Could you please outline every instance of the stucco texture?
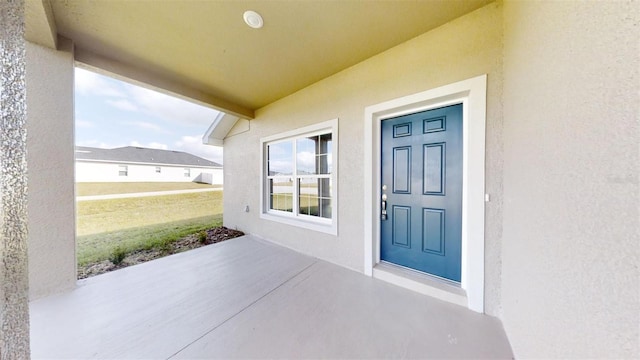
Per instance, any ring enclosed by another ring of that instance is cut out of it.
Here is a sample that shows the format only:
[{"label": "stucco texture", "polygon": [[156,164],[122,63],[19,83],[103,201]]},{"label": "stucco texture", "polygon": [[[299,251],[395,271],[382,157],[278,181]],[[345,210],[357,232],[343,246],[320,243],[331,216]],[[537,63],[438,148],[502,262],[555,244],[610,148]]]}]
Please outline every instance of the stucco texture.
[{"label": "stucco texture", "polygon": [[503,322],[516,356],[520,358],[637,358],[640,354],[639,204],[640,144],[639,130],[640,50],[640,4],[634,1],[521,2],[505,2],[504,96],[504,211],[502,291]]},{"label": "stucco texture", "polygon": [[[488,73],[487,133],[487,191],[496,195],[487,206],[486,235],[486,272],[485,309],[488,314],[499,315],[500,285],[501,220],[502,154],[502,11],[501,4],[494,3],[402,44],[256,111],[256,118],[250,122],[249,130],[226,138],[224,145],[225,180],[224,221],[226,226],[243,230],[307,254],[362,272],[364,252],[362,237],[364,224],[363,211],[363,158],[364,108],[370,105]],[[334,236],[260,219],[260,138],[325,121],[339,118],[339,149],[338,190],[339,212],[338,236]],[[251,212],[243,212],[245,205],[249,205]]]},{"label": "stucco texture", "polygon": [[28,186],[28,223],[29,283],[31,300],[56,292],[60,292],[74,287],[76,282],[74,172],[74,105],[73,101],[74,65],[71,42],[63,39],[60,44],[62,50],[57,51],[27,42],[26,51],[27,117],[27,159],[29,171]]}]

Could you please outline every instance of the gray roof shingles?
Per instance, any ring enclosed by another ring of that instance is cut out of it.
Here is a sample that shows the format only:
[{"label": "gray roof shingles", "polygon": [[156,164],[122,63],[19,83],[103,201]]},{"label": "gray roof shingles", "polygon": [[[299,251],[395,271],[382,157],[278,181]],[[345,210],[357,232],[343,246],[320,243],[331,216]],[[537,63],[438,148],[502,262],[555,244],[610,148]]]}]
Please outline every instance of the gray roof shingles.
[{"label": "gray roof shingles", "polygon": [[166,164],[184,166],[222,167],[222,165],[212,161],[184,152],[178,151],[154,149],[130,146],[110,149],[76,146],[76,153],[75,151],[76,160],[89,160],[116,162],[156,164]]}]

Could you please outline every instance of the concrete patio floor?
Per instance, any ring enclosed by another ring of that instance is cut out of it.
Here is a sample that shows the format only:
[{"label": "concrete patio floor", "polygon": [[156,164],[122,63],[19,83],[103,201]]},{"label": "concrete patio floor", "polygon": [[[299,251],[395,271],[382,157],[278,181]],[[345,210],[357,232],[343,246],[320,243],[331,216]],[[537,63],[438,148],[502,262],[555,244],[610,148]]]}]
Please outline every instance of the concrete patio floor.
[{"label": "concrete patio floor", "polygon": [[97,358],[139,359],[248,358],[513,358],[512,353],[500,321],[381,281],[249,236],[245,236],[83,280],[74,291],[37,300],[30,304],[32,358],[78,359]]}]

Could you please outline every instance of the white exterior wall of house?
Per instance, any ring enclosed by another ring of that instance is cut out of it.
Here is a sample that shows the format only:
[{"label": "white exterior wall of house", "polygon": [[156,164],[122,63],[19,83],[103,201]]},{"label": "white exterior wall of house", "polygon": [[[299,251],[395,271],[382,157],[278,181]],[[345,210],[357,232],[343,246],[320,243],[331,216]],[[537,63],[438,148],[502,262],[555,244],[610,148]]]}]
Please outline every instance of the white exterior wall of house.
[{"label": "white exterior wall of house", "polygon": [[30,298],[34,299],[58,292],[74,288],[76,283],[75,229],[74,168],[74,63],[72,44],[68,40],[60,39],[60,50],[57,51],[27,42],[26,49],[27,128],[28,196],[28,232],[29,280]]},{"label": "white exterior wall of house", "polygon": [[[389,50],[256,111],[249,130],[225,139],[225,225],[264,237],[285,246],[362,272],[363,260],[362,230],[363,226],[363,113],[367,106],[484,74],[488,76],[486,131],[486,192],[491,197],[485,208],[485,313],[502,318],[516,357],[636,357],[640,351],[638,322],[640,305],[638,202],[639,195],[638,100],[639,80],[638,5],[632,2],[541,2],[511,1],[494,3]],[[260,139],[338,117],[339,121],[339,220],[337,237],[260,218]],[[252,211],[242,212],[246,204]]]},{"label": "white exterior wall of house", "polygon": [[[542,2],[508,1],[489,5],[387,51],[257,111],[249,131],[225,139],[225,224],[275,241],[300,251],[362,272],[363,114],[366,106],[484,74],[488,74],[486,145],[486,192],[492,196],[485,209],[485,311],[502,319],[516,357],[636,357],[640,351],[638,318],[640,306],[639,186],[639,128],[639,10],[636,2]],[[29,176],[29,261],[32,298],[75,286],[74,198],[73,189],[73,58],[70,51],[54,51],[27,43],[27,76]],[[339,118],[339,212],[338,237],[260,219],[260,138],[335,118]]]},{"label": "white exterior wall of house", "polygon": [[[495,196],[486,206],[485,255],[487,264],[485,278],[485,312],[495,316],[500,314],[502,206],[502,139],[502,6],[494,3],[382,53],[287,97],[256,111],[256,119],[251,121],[250,131],[233,135],[224,140],[225,187],[224,218],[225,226],[255,234],[301,252],[362,272],[365,252],[363,241],[364,217],[363,176],[376,176],[364,173],[364,114],[367,106],[488,73],[487,110],[487,170],[486,190]],[[260,218],[260,138],[338,118],[338,181],[338,236],[331,235]],[[251,212],[242,211],[248,204]]]},{"label": "white exterior wall of house", "polygon": [[517,357],[556,358],[637,358],[640,354],[640,184],[640,3],[631,1],[573,2],[530,2],[510,1],[505,3],[504,72],[504,217],[502,263],[502,293],[503,323]]},{"label": "white exterior wall of house", "polygon": [[[223,172],[222,168],[211,169],[211,168],[180,166],[172,165],[153,164],[143,165],[145,164],[87,161],[77,160],[75,164],[75,175],[76,182],[199,182],[219,185],[223,183]],[[127,166],[127,176],[120,175],[121,166]],[[160,169],[160,174],[155,170],[158,166]],[[189,175],[185,176],[187,169]]]}]

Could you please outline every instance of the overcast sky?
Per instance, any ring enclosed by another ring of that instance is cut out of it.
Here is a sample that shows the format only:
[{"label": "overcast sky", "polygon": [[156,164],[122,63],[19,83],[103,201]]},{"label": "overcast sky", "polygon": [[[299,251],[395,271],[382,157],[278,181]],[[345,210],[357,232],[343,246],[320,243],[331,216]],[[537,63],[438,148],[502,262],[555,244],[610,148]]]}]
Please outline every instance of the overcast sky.
[{"label": "overcast sky", "polygon": [[105,148],[112,148],[131,145],[144,147],[184,151],[222,164],[222,148],[202,144],[202,137],[218,113],[218,111],[179,99],[82,69],[76,67],[75,76],[75,111],[76,145]]}]

